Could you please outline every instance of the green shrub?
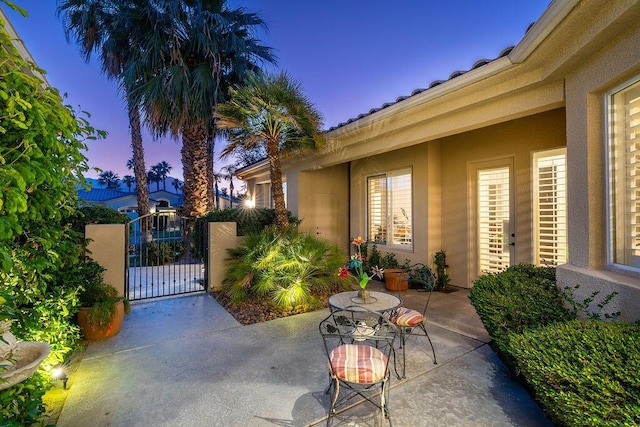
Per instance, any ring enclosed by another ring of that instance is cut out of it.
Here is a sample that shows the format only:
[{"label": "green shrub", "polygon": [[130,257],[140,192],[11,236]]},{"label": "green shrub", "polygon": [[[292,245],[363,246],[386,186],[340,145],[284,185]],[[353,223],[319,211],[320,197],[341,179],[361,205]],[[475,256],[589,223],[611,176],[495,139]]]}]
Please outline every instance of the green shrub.
[{"label": "green shrub", "polygon": [[260,233],[248,235],[242,245],[229,251],[231,258],[228,262],[229,268],[224,283],[224,291],[236,302],[252,296],[262,297],[270,296],[278,307],[285,309],[301,304],[308,303],[316,292],[325,290],[340,283],[337,273],[346,256],[335,246],[304,233],[299,233],[292,227],[284,233],[278,233],[275,227],[268,227]]},{"label": "green shrub", "polygon": [[601,321],[589,321],[575,320],[565,323],[558,323],[533,331],[526,331],[521,335],[511,336],[510,350],[515,360],[516,368],[526,380],[536,399],[556,424],[566,426],[640,426],[640,326],[623,323],[609,323]]},{"label": "green shrub", "polygon": [[184,251],[184,244],[182,240],[174,240],[176,241],[162,242],[153,242],[148,244],[144,244],[141,248],[140,256],[131,262],[134,265],[139,262],[144,266],[158,266],[177,261]]},{"label": "green shrub", "polygon": [[509,267],[503,272],[484,275],[478,278],[471,289],[470,296],[471,301],[498,350],[508,364],[510,362],[508,346],[510,334],[517,334],[556,322],[561,322],[574,319],[576,315],[565,308],[561,293],[556,286],[555,277],[555,269],[551,267],[537,267],[526,264],[522,264]]},{"label": "green shrub", "polygon": [[86,120],[64,105],[59,93],[38,80],[35,66],[24,61],[14,47],[10,35],[4,30],[4,22],[0,24],[0,144],[0,296],[0,315],[13,319],[12,331],[19,340],[48,342],[52,349],[50,356],[44,361],[39,372],[18,385],[0,391],[0,414],[2,425],[20,426],[37,424],[43,411],[42,396],[49,383],[46,369],[63,361],[66,355],[75,348],[79,336],[78,329],[73,322],[73,315],[78,304],[77,289],[60,286],[65,276],[61,270],[80,261],[83,236],[73,230],[69,224],[77,202],[76,185],[84,183],[82,174],[89,169],[82,151],[86,148],[84,139],[96,139],[105,133],[93,130]]},{"label": "green shrub", "polygon": [[[237,222],[237,235],[242,236],[260,233],[267,227],[275,224],[275,209],[262,208],[248,209],[240,207],[241,208],[232,208],[213,211],[198,220],[196,224],[196,235],[202,232],[204,224],[211,222]],[[293,225],[297,225],[301,222],[289,212],[289,222]]]},{"label": "green shrub", "polygon": [[87,205],[79,207],[71,218],[72,228],[77,231],[83,233],[87,224],[127,224],[131,219],[125,214],[121,213],[114,209],[104,206],[99,206]]}]

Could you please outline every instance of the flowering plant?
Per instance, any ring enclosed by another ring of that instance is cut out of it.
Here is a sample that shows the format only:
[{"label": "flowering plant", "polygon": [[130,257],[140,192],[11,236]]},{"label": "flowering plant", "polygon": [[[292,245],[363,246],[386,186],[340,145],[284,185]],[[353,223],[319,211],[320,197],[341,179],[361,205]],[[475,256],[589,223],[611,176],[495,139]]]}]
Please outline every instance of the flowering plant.
[{"label": "flowering plant", "polygon": [[[365,259],[361,251],[361,247],[365,242],[360,236],[355,239],[352,242],[356,249],[356,253],[350,257],[348,265],[340,268],[339,271],[339,277],[343,279],[349,276],[355,279],[362,290],[365,290],[368,283],[374,276],[382,279],[384,270],[376,266],[372,268],[372,274],[370,275],[364,271],[364,263]],[[354,273],[350,272],[353,268]]]}]

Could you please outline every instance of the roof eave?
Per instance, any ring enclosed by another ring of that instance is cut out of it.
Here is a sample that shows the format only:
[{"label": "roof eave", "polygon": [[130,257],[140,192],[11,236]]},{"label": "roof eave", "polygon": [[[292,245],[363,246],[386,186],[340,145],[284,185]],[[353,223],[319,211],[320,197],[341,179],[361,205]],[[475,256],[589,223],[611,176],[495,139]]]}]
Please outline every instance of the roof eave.
[{"label": "roof eave", "polygon": [[499,58],[484,65],[449,80],[445,81],[440,84],[366,116],[327,132],[327,138],[335,138],[354,131],[359,128],[403,112],[417,106],[452,93],[462,88],[490,77],[524,61],[546,38],[581,0],[554,0],[539,19],[529,29],[523,38],[511,51],[507,56]]}]

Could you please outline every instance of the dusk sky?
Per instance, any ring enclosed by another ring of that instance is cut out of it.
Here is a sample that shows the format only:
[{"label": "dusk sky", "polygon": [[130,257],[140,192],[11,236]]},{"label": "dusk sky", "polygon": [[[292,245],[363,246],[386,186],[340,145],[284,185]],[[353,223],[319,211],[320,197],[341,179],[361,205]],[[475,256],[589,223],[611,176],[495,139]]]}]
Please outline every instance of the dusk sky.
[{"label": "dusk sky", "polygon": [[[286,71],[303,85],[305,94],[317,107],[324,117],[324,129],[329,128],[420,88],[426,88],[434,79],[446,80],[455,70],[469,70],[478,59],[495,59],[504,48],[517,44],[522,38],[528,26],[542,15],[551,0],[402,0],[395,2],[376,0],[328,0],[321,2],[306,0],[232,0],[230,4],[244,7],[251,12],[258,12],[268,25],[270,31],[260,36],[264,44],[275,49],[278,59],[277,69]],[[74,44],[66,41],[61,23],[55,15],[56,0],[13,0],[17,5],[27,10],[30,16],[26,19],[2,4],[4,10],[39,66],[48,72],[46,76],[50,84],[68,97],[66,103],[91,114],[90,124],[109,133],[107,139],[89,143],[87,155],[91,167],[115,171],[120,177],[134,174],[125,167],[131,155],[127,115],[115,84],[102,75],[98,61],[84,62]],[[170,175],[182,179],[179,142],[168,138],[155,141],[145,132],[144,137],[146,168],[165,159],[174,167]],[[221,169],[222,163],[216,159],[216,170]],[[97,177],[97,172],[91,171],[87,177]]]}]

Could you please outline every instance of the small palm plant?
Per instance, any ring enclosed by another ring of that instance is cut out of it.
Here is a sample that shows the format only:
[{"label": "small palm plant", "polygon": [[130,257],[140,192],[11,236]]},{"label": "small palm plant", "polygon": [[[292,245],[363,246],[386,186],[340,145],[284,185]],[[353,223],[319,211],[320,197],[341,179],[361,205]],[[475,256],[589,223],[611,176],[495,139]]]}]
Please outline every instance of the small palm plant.
[{"label": "small palm plant", "polygon": [[224,290],[235,303],[251,297],[270,297],[276,306],[285,309],[312,302],[315,294],[341,283],[335,273],[342,263],[343,255],[337,247],[307,234],[298,232],[291,228],[282,233],[278,232],[275,227],[268,227],[262,233],[248,235],[243,245],[228,251],[231,255]]}]

